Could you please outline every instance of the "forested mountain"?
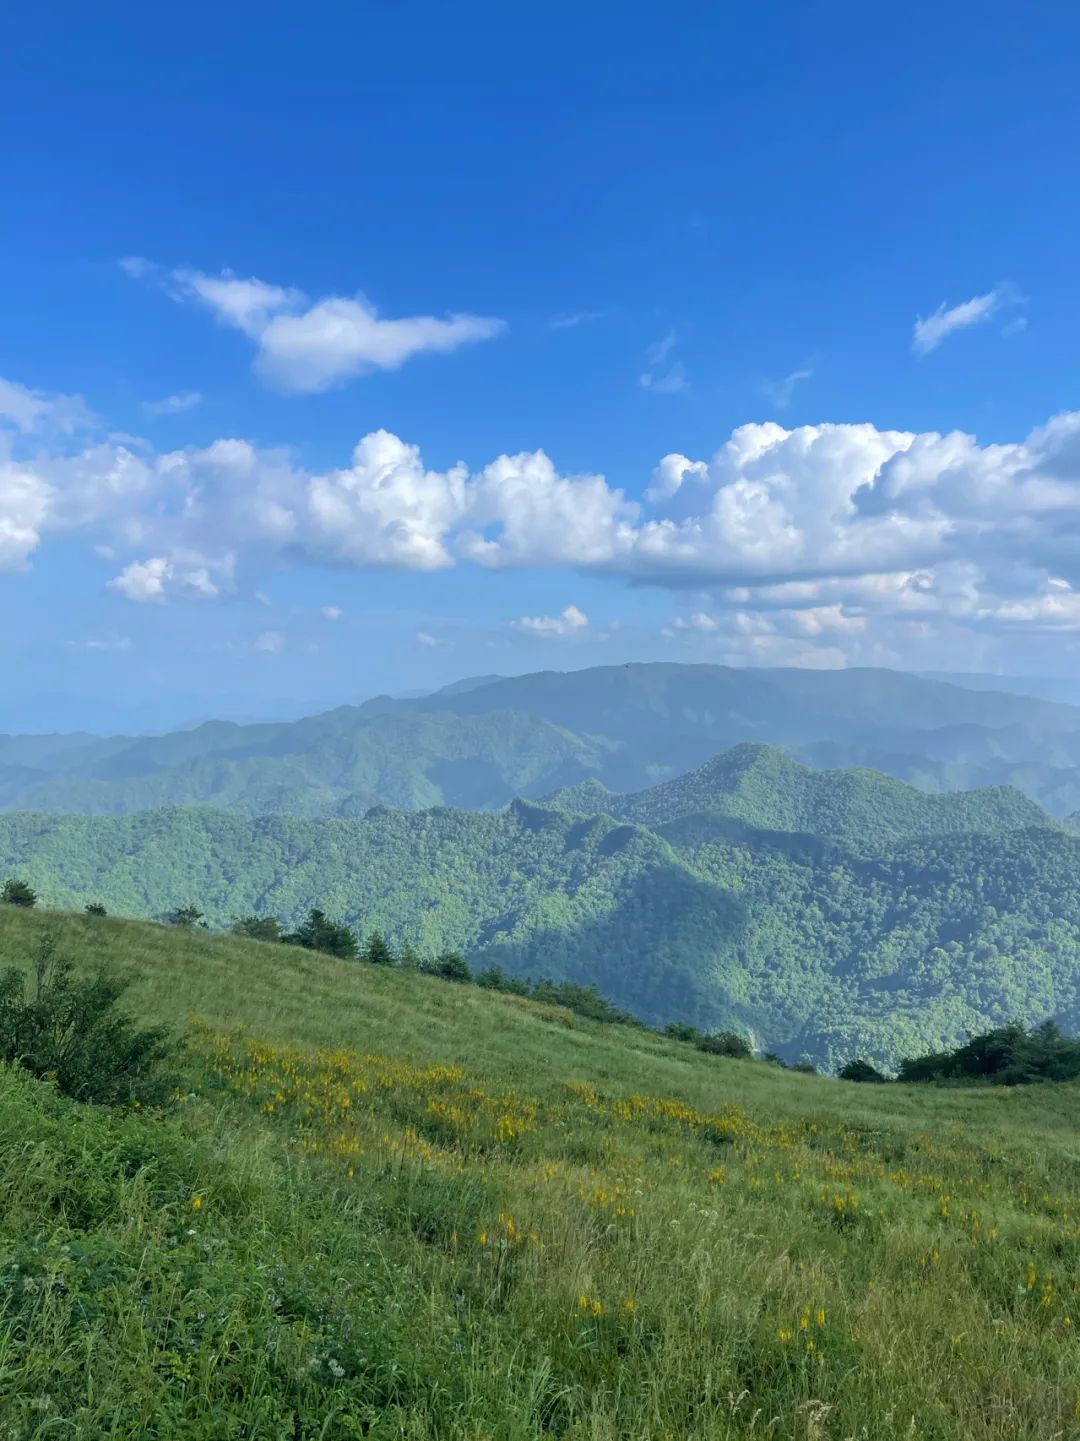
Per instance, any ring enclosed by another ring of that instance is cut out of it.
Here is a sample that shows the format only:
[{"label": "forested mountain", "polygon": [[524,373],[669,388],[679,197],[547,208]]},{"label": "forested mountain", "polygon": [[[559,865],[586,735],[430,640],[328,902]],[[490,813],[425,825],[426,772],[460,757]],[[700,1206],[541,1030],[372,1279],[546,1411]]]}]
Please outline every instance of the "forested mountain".
[{"label": "forested mountain", "polygon": [[867,767],[905,779],[928,792],[1014,784],[1059,816],[1080,808],[1080,709],[1030,697],[971,689],[887,670],[739,670],[721,666],[642,664],[504,678],[476,677],[419,700],[382,697],[295,722],[247,725],[216,722],[157,737],[0,737],[0,808],[119,814],[168,805],[213,805],[246,814],[358,815],[375,801],[411,809],[446,803],[470,809],[499,809],[518,794],[533,798],[592,779],[617,792],[634,792],[698,767],[720,751],[750,740],[779,745],[815,767]]},{"label": "forested mountain", "polygon": [[[883,1061],[954,1043],[965,1033],[1008,1019],[1035,1021],[1054,1014],[1074,1028],[1080,1024],[1080,837],[1052,824],[1027,825],[1027,804],[1010,796],[954,797],[953,834],[917,834],[923,799],[863,778],[810,776],[817,797],[788,814],[792,829],[760,826],[719,806],[680,813],[670,786],[630,802],[653,810],[654,830],[607,815],[582,816],[520,800],[500,815],[438,809],[409,813],[378,806],[360,820],[235,815],[207,809],[171,809],[118,818],[32,814],[0,814],[0,873],[24,875],[50,905],[76,907],[95,900],[120,913],[155,916],[192,902],[217,926],[250,913],[273,914],[292,926],[312,907],[425,951],[460,947],[474,964],[496,962],[512,972],[585,982],[648,1021],[685,1020],[704,1027],[746,1027],[760,1047],[830,1065],[858,1051]],[[793,764],[781,755],[736,753],[710,769],[728,773],[726,794],[771,822],[783,821],[766,781]],[[866,847],[867,824],[876,812],[896,831],[891,841]],[[1001,822],[996,830],[955,831],[963,818]],[[814,817],[848,842],[801,828]]]},{"label": "forested mountain", "polygon": [[702,812],[735,818],[759,829],[808,833],[839,841],[862,853],[876,853],[903,838],[959,832],[996,832],[1051,823],[1045,811],[1018,790],[1006,787],[929,796],[891,777],[870,770],[814,771],[776,747],[746,742],[686,774],[637,793],[617,795],[591,780],[557,791],[548,803],[583,814],[605,812],[616,818],[655,827]]}]

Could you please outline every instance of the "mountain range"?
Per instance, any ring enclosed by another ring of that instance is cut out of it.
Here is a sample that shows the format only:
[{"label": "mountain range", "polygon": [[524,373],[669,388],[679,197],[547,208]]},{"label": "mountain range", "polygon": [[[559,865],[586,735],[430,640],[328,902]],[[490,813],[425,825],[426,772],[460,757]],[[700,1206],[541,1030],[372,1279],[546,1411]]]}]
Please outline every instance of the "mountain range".
[{"label": "mountain range", "polygon": [[764,1049],[834,1067],[858,1050],[885,1064],[1005,1019],[1080,1021],[1080,838],[1010,787],[931,797],[887,776],[861,771],[814,771],[773,746],[745,742],[682,776],[620,796],[591,778],[551,792],[544,804],[520,798],[498,813],[436,807],[414,812],[377,804],[358,818],[233,813],[205,807],[156,809],[129,816],[0,814],[0,870],[26,877],[49,905],[75,908],[95,900],[124,915],[159,916],[177,906],[194,903],[216,927],[248,913],[273,914],[293,926],[311,906],[425,952],[460,947],[474,965],[497,963],[510,972],[596,984],[611,1000],[651,1022],[687,1021],[704,1028],[737,1026]]},{"label": "mountain range", "polygon": [[747,740],[775,744],[813,767],[871,769],[910,782],[928,794],[1012,784],[1059,818],[1080,809],[1080,708],[1036,697],[974,689],[932,678],[879,669],[820,671],[667,664],[636,664],[512,677],[480,676],[419,699],[382,697],[296,721],[240,725],[216,720],[188,730],[150,737],[0,736],[0,809],[123,815],[165,806],[209,805],[248,815],[268,813],[356,818],[377,802],[409,810],[441,805],[496,811],[518,796],[534,799],[592,780],[617,793],[637,792],[692,770],[718,753]]}]

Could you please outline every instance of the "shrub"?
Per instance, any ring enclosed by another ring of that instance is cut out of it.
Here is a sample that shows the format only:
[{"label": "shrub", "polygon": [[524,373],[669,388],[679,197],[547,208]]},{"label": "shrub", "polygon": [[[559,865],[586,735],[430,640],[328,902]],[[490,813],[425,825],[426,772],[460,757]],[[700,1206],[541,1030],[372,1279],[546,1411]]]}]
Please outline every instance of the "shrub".
[{"label": "shrub", "polygon": [[282,925],[275,917],[253,915],[234,920],[231,929],[233,934],[251,939],[269,942],[281,942],[283,935]]},{"label": "shrub", "polygon": [[54,940],[46,939],[39,952],[29,995],[24,974],[13,967],[0,976],[0,1060],[25,1068],[40,1079],[51,1079],[63,1093],[79,1101],[159,1103],[165,1099],[171,1084],[160,1068],[170,1049],[165,1030],[139,1029],[116,1005],[127,984],[103,971],[90,978],[76,979],[70,962],[56,957]]},{"label": "shrub", "polygon": [[90,916],[103,917],[107,915],[106,907],[100,903],[94,902],[87,904],[84,909],[86,914]]},{"label": "shrub", "polygon": [[203,913],[193,905],[179,907],[168,913],[165,918],[167,924],[175,927],[189,929],[198,926],[206,927]]},{"label": "shrub", "polygon": [[485,989],[500,991],[506,990],[507,978],[502,968],[496,964],[492,964],[477,972],[474,979],[477,985]]},{"label": "shrub", "polygon": [[887,1077],[873,1065],[861,1059],[856,1058],[846,1063],[838,1072],[839,1078],[848,1081],[864,1083],[883,1083],[887,1081]]},{"label": "shrub", "polygon": [[695,1043],[697,1048],[705,1053],[739,1059],[751,1059],[753,1054],[752,1048],[746,1038],[734,1031],[723,1031],[701,1036]]},{"label": "shrub", "polygon": [[282,936],[283,942],[329,954],[344,959],[355,959],[360,951],[357,935],[347,926],[330,921],[322,910],[312,908],[307,919],[296,931]]},{"label": "shrub", "polygon": [[1011,1023],[973,1037],[954,1050],[905,1059],[900,1064],[898,1078],[902,1083],[946,1080],[967,1080],[1012,1085],[1043,1081],[1066,1081],[1080,1076],[1080,1041],[1065,1036],[1053,1021],[1048,1021],[1030,1030],[1017,1023]]},{"label": "shrub", "polygon": [[664,1028],[664,1034],[673,1039],[683,1042],[696,1044],[702,1033],[694,1026],[681,1022],[669,1022]]},{"label": "shrub", "polygon": [[38,898],[34,891],[27,882],[16,878],[8,878],[0,889],[0,904],[31,908],[36,906]]},{"label": "shrub", "polygon": [[431,968],[432,973],[445,980],[456,982],[470,982],[472,978],[472,973],[467,963],[458,952],[450,950],[442,953],[436,958]]}]

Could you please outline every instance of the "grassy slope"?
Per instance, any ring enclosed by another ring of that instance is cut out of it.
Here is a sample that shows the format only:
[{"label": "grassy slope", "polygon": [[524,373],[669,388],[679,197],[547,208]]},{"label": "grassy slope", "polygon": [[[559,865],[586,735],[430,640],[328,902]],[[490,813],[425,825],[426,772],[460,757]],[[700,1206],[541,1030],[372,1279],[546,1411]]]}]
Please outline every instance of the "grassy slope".
[{"label": "grassy slope", "polygon": [[[166,932],[143,924],[0,912],[0,957],[25,963],[46,930],[86,961],[108,956],[136,979],[130,999],[145,1016],[178,1024],[196,1010],[217,1030],[244,1023],[259,1040],[216,1050],[217,1078],[194,1059],[187,1082],[199,1093],[161,1119],[69,1107],[37,1083],[0,1073],[0,1423],[9,1437],[346,1438],[530,1441],[553,1435],[603,1441],[762,1436],[993,1441],[1075,1435],[1080,1373],[1075,1327],[1080,1171],[1074,1153],[1076,1091],[878,1091],[711,1058],[651,1035],[572,1024],[532,1006],[437,982],[221,938]],[[311,1064],[310,1047],[356,1048]]]}]

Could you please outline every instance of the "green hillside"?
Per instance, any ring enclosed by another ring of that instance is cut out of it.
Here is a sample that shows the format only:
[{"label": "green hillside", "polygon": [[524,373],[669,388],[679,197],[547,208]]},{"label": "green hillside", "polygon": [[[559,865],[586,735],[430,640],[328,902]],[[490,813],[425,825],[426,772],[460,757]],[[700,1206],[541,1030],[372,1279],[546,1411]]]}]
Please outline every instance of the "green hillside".
[{"label": "green hillside", "polygon": [[414,810],[444,803],[468,809],[499,809],[517,795],[533,798],[591,781],[620,793],[633,792],[699,767],[721,751],[749,741],[780,746],[818,767],[873,767],[932,791],[1014,784],[1059,816],[1080,807],[1080,709],[1030,697],[970,689],[888,670],[814,672],[645,663],[505,678],[477,677],[418,700],[383,697],[293,722],[241,725],[215,721],[187,731],[152,737],[0,737],[0,808],[121,815],[171,805],[212,805],[250,815],[269,812],[356,816],[376,802]]},{"label": "green hillside", "polygon": [[1080,1393],[1075,1277],[1080,1263],[1074,1086],[981,1090],[857,1086],[709,1056],[650,1033],[594,1025],[530,1002],[294,950],[128,922],[19,912],[0,910],[0,963],[31,967],[45,937],[86,968],[105,960],[134,982],[126,1003],[142,1018],[193,1034],[176,1099],[160,1113],[78,1105],[27,1074],[0,1069],[0,1425],[9,1438],[116,1437],[129,1441],[352,1441],[550,1441],[711,1441],[940,1438],[944,1441],[1007,1441],[1075,1435]]},{"label": "green hillside", "polygon": [[653,1023],[682,1020],[707,1028],[733,1025],[750,1033],[757,1046],[834,1067],[858,1049],[881,1061],[957,1042],[965,1032],[1010,1019],[1037,1021],[1051,1014],[1080,1026],[1080,836],[1056,827],[920,836],[878,846],[873,856],[820,835],[764,829],[723,813],[698,813],[649,829],[607,816],[585,817],[518,801],[504,814],[374,810],[361,820],[319,820],[180,809],[119,818],[10,814],[0,815],[0,872],[25,876],[49,905],[77,907],[93,899],[122,914],[155,916],[194,902],[216,927],[251,913],[271,914],[294,926],[313,905],[368,932],[375,929],[427,952],[459,947],[476,964],[498,963],[510,972],[594,984],[618,1005]]},{"label": "green hillside", "polygon": [[586,813],[604,811],[620,819],[654,827],[701,812],[732,816],[762,829],[822,835],[867,853],[877,852],[902,839],[924,835],[980,831],[987,833],[1048,824],[1050,817],[1020,791],[1006,787],[932,797],[888,776],[868,770],[813,771],[774,746],[746,743],[714,758],[698,769],[635,794],[613,795],[592,781],[554,793],[549,803]]}]

